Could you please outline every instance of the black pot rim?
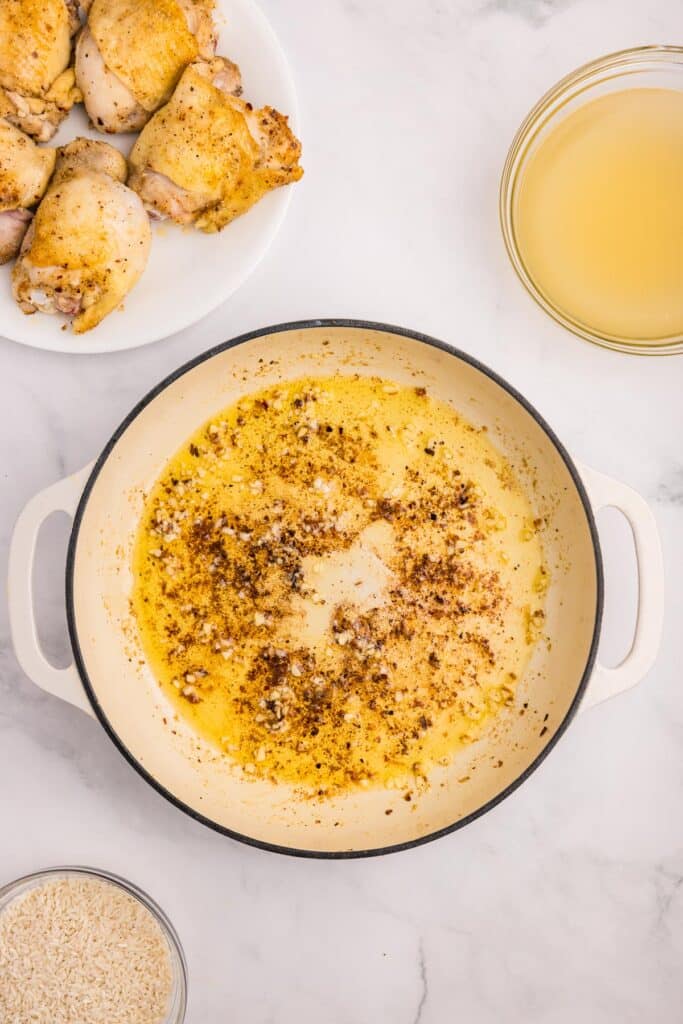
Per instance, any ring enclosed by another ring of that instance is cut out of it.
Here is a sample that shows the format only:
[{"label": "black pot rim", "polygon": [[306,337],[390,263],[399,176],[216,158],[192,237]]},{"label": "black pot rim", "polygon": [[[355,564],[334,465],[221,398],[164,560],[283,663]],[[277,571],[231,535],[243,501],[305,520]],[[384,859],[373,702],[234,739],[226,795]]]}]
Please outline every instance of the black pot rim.
[{"label": "black pot rim", "polygon": [[[137,403],[113,433],[94,465],[83,491],[75,514],[69,541],[66,566],[66,606],[68,630],[76,666],[89,701],[98,720],[120,753],[144,780],[173,805],[198,822],[232,839],[263,850],[298,857],[321,859],[356,859],[404,851],[426,844],[464,827],[495,807],[522,785],[542,763],[565,732],[576,713],[588,684],[596,660],[603,612],[604,586],[601,550],[594,516],[588,495],[572,459],[550,426],[530,402],[497,373],[466,353],[426,334],[385,323],[343,318],[322,318],[282,323],[248,332],[213,347],[182,365],[161,381]],[[567,713],[543,749],[521,774],[499,793],[468,815],[439,830],[398,844],[359,850],[322,851],[273,844],[222,826],[182,801],[167,789],[142,766],[126,746],[108,721],[87,671],[78,636],[73,593],[75,560],[80,528],[90,495],[102,469],[117,442],[140,413],[164,390],[195,367],[221,353],[260,337],[296,330],[339,327],[381,332],[406,337],[443,351],[468,364],[496,383],[521,405],[544,431],[565,464],[579,495],[587,520],[594,553],[596,577],[596,611],[592,639],[584,670]]]}]

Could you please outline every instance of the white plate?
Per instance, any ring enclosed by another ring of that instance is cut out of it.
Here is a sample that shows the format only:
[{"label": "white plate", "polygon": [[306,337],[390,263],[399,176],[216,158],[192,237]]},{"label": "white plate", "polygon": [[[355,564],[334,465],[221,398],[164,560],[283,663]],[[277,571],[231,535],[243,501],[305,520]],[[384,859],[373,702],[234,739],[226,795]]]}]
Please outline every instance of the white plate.
[{"label": "white plate", "polygon": [[[267,251],[284,218],[290,200],[291,185],[271,192],[246,214],[217,234],[208,235],[167,224],[155,225],[152,249],[145,273],[125,302],[125,309],[113,313],[94,330],[82,336],[75,336],[63,317],[40,314],[22,315],[11,295],[9,267],[0,268],[0,333],[10,339],[29,346],[70,353],[100,353],[128,349],[157,341],[197,322],[227,299],[251,273]],[[293,131],[298,132],[295,91],[286,58],[268,21],[252,0],[217,0],[218,53],[235,60],[241,67],[245,98],[258,106],[270,104],[289,116]],[[73,110],[51,144],[63,144],[78,135],[105,139],[127,154],[135,139],[134,135],[106,136],[90,131],[83,107]]]}]

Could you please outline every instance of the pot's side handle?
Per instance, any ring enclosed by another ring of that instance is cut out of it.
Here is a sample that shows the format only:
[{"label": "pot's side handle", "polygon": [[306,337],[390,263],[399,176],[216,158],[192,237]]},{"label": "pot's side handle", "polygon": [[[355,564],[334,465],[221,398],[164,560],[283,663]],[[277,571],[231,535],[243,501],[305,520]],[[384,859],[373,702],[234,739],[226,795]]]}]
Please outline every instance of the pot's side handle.
[{"label": "pot's side handle", "polygon": [[655,661],[661,641],[664,609],[664,571],[661,544],[654,514],[644,499],[636,492],[626,485],[587,467],[579,466],[579,470],[585,484],[595,510],[606,507],[615,507],[627,518],[632,531],[638,568],[638,601],[637,618],[632,646],[622,662],[614,668],[608,668],[597,663],[581,706],[582,711],[632,687],[641,681]]},{"label": "pot's side handle", "polygon": [[19,515],[15,525],[10,544],[8,568],[8,604],[10,629],[16,657],[27,676],[43,690],[72,704],[89,714],[93,713],[74,664],[64,669],[55,668],[46,658],[39,644],[33,598],[33,569],[37,539],[42,524],[54,512],[63,511],[73,517],[91,468],[90,464],[79,472],[61,480],[34,496]]}]

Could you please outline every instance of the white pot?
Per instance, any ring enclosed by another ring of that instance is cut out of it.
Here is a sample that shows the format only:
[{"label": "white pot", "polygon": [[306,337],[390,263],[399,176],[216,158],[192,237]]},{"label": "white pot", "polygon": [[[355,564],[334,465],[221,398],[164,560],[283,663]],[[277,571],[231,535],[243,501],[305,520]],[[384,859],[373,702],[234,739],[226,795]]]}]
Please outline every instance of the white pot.
[{"label": "white pot", "polygon": [[[312,856],[354,856],[410,847],[460,827],[507,796],[541,763],[576,713],[636,684],[652,666],[659,644],[663,610],[662,556],[654,518],[644,500],[628,487],[584,467],[577,467],[539,414],[505,382],[471,358],[425,336],[397,328],[354,321],[313,321],[264,329],[222,345],[181,368],[142,400],[118,429],[95,464],[39,493],[21,513],[12,538],[9,567],[10,622],[16,654],[27,675],[39,686],[96,716],[126,758],[153,786],[189,814],[224,833],[267,848]],[[551,575],[545,620],[552,643],[538,645],[517,691],[515,707],[503,710],[482,740],[458,754],[451,766],[432,771],[429,788],[408,804],[397,791],[365,791],[319,801],[298,799],[289,787],[239,778],[216,751],[194,734],[182,720],[165,725],[174,714],[148,668],[130,617],[131,554],[145,495],[169,459],[202,422],[252,390],[307,374],[328,375],[347,372],[377,374],[411,386],[418,382],[434,396],[451,403],[477,425],[486,425],[492,442],[506,455],[527,490],[537,515],[547,521],[542,538]],[[603,599],[601,555],[594,520],[595,510],[606,505],[619,507],[632,526],[638,563],[639,607],[633,646],[621,665],[611,670],[596,663]],[[38,645],[30,586],[35,545],[42,521],[57,509],[75,516],[66,569],[67,612],[75,664],[61,671],[48,664]]]}]

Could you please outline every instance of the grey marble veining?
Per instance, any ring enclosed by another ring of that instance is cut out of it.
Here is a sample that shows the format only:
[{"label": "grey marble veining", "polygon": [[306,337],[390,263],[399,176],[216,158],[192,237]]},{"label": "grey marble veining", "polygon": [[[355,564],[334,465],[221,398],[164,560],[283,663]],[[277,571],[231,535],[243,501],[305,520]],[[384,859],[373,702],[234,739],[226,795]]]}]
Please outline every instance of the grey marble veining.
[{"label": "grey marble veining", "polygon": [[661,502],[677,506],[683,506],[683,465],[679,465],[663,474],[657,490],[657,498]]},{"label": "grey marble veining", "polygon": [[569,6],[575,0],[489,0],[489,2],[483,5],[483,10],[489,12],[502,12],[527,20],[533,24],[542,25],[559,11]]},{"label": "grey marble veining", "polygon": [[[680,40],[680,5],[672,0],[625,4],[620,0],[429,0],[329,0],[318,5],[262,0],[291,60],[300,98],[306,177],[297,188],[285,226],[261,267],[231,301],[192,329],[148,349],[98,358],[56,356],[0,342],[4,367],[0,383],[0,567],[4,573],[11,525],[32,494],[92,459],[136,400],[165,374],[213,343],[266,323],[311,316],[354,316],[404,324],[446,339],[490,364],[533,401],[578,458],[633,485],[653,504],[661,528],[667,571],[666,633],[658,663],[640,687],[578,718],[543,767],[510,799],[463,831],[422,849],[378,860],[348,863],[303,862],[251,850],[204,829],[161,799],[128,767],[95,721],[38,691],[21,673],[10,648],[4,592],[0,611],[0,882],[49,863],[86,862],[120,872],[149,890],[173,918],[187,951],[192,981],[188,1024],[443,1024],[459,1018],[478,1024],[677,1024],[683,1019],[683,701],[680,624],[683,616],[682,359],[638,360],[599,350],[563,332],[532,305],[507,264],[497,222],[497,184],[505,153],[517,125],[545,88],[581,62],[630,45]],[[66,657],[61,589],[65,528],[57,523],[47,531],[39,568],[41,628],[50,656]],[[630,563],[620,545],[609,543],[607,573],[613,595],[627,588]]]}]

